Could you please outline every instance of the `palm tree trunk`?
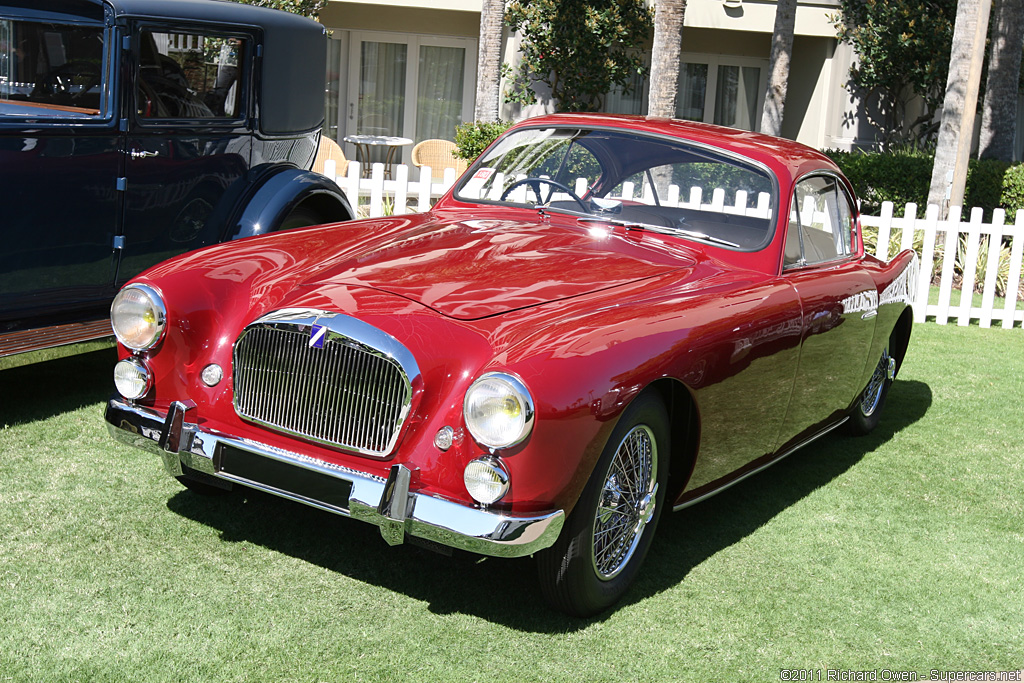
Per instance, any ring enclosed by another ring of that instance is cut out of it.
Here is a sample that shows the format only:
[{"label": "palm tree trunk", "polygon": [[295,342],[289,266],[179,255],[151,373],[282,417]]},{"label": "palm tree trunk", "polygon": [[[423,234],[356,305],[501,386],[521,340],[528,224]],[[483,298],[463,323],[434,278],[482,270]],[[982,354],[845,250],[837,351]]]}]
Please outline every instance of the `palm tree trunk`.
[{"label": "palm tree trunk", "polygon": [[962,206],[974,124],[991,0],[958,0],[948,77],[928,201],[940,207],[940,215],[943,219],[947,214],[949,206]]},{"label": "palm tree trunk", "polygon": [[797,0],[778,0],[777,4],[769,67],[769,80],[764,103],[760,131],[775,136],[781,135],[793,43]]},{"label": "palm tree trunk", "polygon": [[686,9],[686,0],[656,0],[655,7],[654,32],[652,51],[652,62],[649,88],[648,115],[669,118],[675,115],[680,65],[681,35]]},{"label": "palm tree trunk", "polygon": [[1024,0],[993,0],[993,15],[991,43],[991,51],[983,110],[978,157],[1013,162],[1014,142],[1018,104],[1018,92],[1022,53],[1024,46]]},{"label": "palm tree trunk", "polygon": [[504,22],[504,0],[483,0],[481,11],[476,91],[474,116],[476,121],[495,122],[499,120],[500,102],[500,80],[501,50]]}]

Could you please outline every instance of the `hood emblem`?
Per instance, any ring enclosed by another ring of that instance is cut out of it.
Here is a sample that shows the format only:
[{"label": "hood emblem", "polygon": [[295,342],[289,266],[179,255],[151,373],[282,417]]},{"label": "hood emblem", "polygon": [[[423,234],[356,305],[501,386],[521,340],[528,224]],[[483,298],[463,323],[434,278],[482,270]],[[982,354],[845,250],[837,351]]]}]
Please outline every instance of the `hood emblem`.
[{"label": "hood emblem", "polygon": [[322,325],[313,324],[310,333],[310,338],[308,344],[309,348],[314,348],[323,349],[328,328]]}]

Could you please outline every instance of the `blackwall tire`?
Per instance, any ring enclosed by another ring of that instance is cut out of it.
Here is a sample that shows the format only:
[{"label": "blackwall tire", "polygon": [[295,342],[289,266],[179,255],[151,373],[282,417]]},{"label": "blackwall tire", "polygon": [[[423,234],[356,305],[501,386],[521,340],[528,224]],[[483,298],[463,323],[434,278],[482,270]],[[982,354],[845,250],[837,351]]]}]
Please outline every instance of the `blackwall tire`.
[{"label": "blackwall tire", "polygon": [[880,420],[882,411],[888,392],[893,380],[895,369],[895,360],[890,356],[888,346],[886,346],[867,384],[859,396],[851,412],[849,422],[849,432],[854,435],[866,435],[876,428]]},{"label": "blackwall tire", "polygon": [[628,407],[611,435],[581,496],[555,544],[536,555],[541,591],[555,609],[579,617],[592,616],[608,608],[624,595],[636,577],[649,548],[664,505],[669,457],[669,421],[664,405],[654,393],[644,393]]}]

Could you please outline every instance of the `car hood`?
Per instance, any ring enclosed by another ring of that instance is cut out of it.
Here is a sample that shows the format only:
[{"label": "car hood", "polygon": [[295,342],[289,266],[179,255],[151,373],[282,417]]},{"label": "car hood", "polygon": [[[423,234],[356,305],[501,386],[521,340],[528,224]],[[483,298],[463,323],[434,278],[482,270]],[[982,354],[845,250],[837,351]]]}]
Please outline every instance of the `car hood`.
[{"label": "car hood", "polygon": [[369,287],[413,300],[453,319],[473,320],[618,286],[694,265],[694,258],[656,238],[622,234],[607,228],[506,220],[482,220],[446,221],[428,220],[387,236],[374,246],[363,246],[318,272],[312,285],[337,284]]}]

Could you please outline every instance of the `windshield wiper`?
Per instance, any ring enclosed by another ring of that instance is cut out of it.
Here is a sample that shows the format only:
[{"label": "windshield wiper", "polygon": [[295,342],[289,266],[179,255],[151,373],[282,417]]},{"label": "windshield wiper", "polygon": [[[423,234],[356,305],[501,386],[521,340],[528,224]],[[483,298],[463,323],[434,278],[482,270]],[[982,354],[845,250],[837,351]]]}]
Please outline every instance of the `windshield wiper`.
[{"label": "windshield wiper", "polygon": [[578,222],[593,221],[607,223],[619,226],[628,230],[633,229],[643,230],[668,235],[678,235],[740,249],[741,245],[703,232],[680,228],[661,226],[637,222],[632,222],[600,216],[578,216]]}]

